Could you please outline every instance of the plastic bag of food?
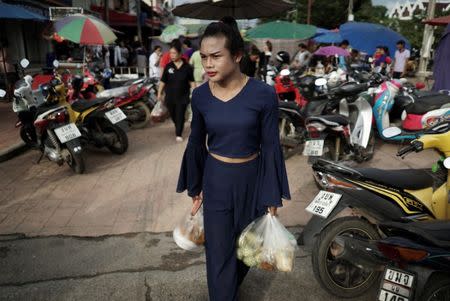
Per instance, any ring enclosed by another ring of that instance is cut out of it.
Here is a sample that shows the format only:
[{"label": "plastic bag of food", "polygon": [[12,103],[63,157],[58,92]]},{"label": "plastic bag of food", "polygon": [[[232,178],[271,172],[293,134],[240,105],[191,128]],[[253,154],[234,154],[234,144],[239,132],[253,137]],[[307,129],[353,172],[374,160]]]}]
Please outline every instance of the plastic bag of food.
[{"label": "plastic bag of food", "polygon": [[155,105],[151,113],[151,119],[155,122],[162,122],[166,118],[168,111],[165,105],[160,101],[158,101]]},{"label": "plastic bag of food", "polygon": [[277,270],[285,272],[292,272],[295,256],[295,251],[297,248],[297,243],[294,237],[279,221],[276,217],[269,214],[267,214],[257,219],[247,226],[238,238],[237,249],[237,257],[244,262],[247,266],[260,268],[266,270]]},{"label": "plastic bag of food", "polygon": [[173,234],[173,238],[176,244],[181,248],[185,250],[191,251],[200,249],[204,244],[205,239],[204,237],[203,214],[202,208],[201,207],[193,217],[190,212],[187,215],[178,226],[174,229]]}]

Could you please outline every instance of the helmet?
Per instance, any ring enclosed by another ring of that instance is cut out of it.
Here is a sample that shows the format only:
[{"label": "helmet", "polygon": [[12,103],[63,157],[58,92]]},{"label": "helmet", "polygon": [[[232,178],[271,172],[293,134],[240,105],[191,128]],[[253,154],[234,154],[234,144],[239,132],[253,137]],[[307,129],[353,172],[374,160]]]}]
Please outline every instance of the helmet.
[{"label": "helmet", "polygon": [[276,58],[279,63],[284,64],[289,64],[290,60],[290,56],[288,52],[284,51],[280,51],[276,54]]},{"label": "helmet", "polygon": [[300,93],[307,98],[310,98],[314,96],[315,87],[315,83],[316,77],[311,75],[307,75],[302,77],[298,80],[298,84],[300,91]]},{"label": "helmet", "polygon": [[72,86],[74,90],[76,90],[80,91],[82,87],[84,82],[83,81],[83,77],[79,75],[77,75],[73,77],[72,82]]}]

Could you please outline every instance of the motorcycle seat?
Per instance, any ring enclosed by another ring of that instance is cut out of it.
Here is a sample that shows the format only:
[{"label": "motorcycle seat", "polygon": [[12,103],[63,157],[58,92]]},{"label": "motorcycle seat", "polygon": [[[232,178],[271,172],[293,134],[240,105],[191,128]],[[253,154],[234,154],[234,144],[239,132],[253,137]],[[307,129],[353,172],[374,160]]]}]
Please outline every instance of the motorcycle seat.
[{"label": "motorcycle seat", "polygon": [[401,109],[403,109],[407,107],[407,106],[413,104],[415,100],[411,97],[406,95],[398,95],[394,97],[395,102],[395,106]]},{"label": "motorcycle seat", "polygon": [[438,109],[446,105],[450,107],[450,96],[442,94],[437,95],[432,95],[415,98],[415,102],[406,107],[406,112],[410,114],[422,115],[430,111]]},{"label": "motorcycle seat", "polygon": [[393,186],[402,189],[407,189],[416,190],[423,189],[428,187],[432,187],[433,183],[433,177],[426,172],[422,170],[411,169],[389,170],[385,170],[373,168],[355,168],[362,176],[364,178],[371,181],[389,186]]},{"label": "motorcycle seat", "polygon": [[293,101],[279,101],[279,106],[280,108],[284,108],[296,110],[299,110],[299,107],[297,103]]},{"label": "motorcycle seat", "polygon": [[368,87],[367,83],[360,84],[352,83],[348,83],[350,84],[345,84],[339,87],[332,89],[330,93],[341,96],[351,96],[367,90],[369,88]]},{"label": "motorcycle seat", "polygon": [[414,234],[421,237],[439,247],[450,248],[450,222],[442,220],[432,220],[430,221],[421,221],[405,223],[397,222],[393,222],[383,223],[380,227],[387,232],[394,234],[400,231],[406,231]]},{"label": "motorcycle seat", "polygon": [[77,112],[83,112],[91,108],[102,104],[108,101],[110,99],[108,98],[97,98],[93,100],[86,100],[80,99],[75,102],[71,105],[72,109]]},{"label": "motorcycle seat", "polygon": [[348,118],[342,115],[338,114],[333,114],[329,115],[325,115],[313,116],[307,118],[306,123],[317,121],[323,123],[328,126],[333,126],[333,127],[342,125],[344,126],[349,124]]}]

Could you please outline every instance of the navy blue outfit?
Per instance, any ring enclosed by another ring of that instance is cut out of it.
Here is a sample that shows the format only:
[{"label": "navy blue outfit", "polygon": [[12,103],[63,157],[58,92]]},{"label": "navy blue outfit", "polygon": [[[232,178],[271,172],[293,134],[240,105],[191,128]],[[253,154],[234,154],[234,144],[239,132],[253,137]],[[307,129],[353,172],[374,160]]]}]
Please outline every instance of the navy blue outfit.
[{"label": "navy blue outfit", "polygon": [[[221,300],[228,301],[237,299],[237,290],[248,271],[248,267],[236,258],[236,239],[242,231],[251,221],[265,213],[269,206],[282,207],[282,198],[290,200],[290,195],[285,165],[279,140],[278,119],[278,100],[274,89],[261,81],[249,78],[248,82],[236,96],[225,102],[213,96],[207,82],[194,90],[192,96],[192,116],[191,132],[183,158],[176,192],[188,191],[190,197],[196,196],[203,192],[203,204],[208,285],[210,300],[215,301]],[[231,158],[246,158],[258,152],[258,157],[250,161],[242,163],[227,163],[217,160],[207,152]]]}]

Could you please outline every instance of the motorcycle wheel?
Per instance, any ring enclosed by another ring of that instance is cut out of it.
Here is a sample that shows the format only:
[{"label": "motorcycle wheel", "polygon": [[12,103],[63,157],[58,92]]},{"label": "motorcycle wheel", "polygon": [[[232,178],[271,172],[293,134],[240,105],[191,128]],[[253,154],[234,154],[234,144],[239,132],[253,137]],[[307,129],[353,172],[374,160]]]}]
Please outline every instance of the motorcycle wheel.
[{"label": "motorcycle wheel", "polygon": [[290,134],[292,121],[288,116],[280,116],[279,121],[279,126],[280,142],[283,154],[284,159],[287,159],[296,153],[296,148],[303,142],[301,136],[296,133],[296,137],[289,137],[288,135]]},{"label": "motorcycle wheel", "polygon": [[30,133],[23,127],[21,127],[20,130],[20,136],[24,143],[29,146],[35,144],[35,142],[32,137]]},{"label": "motorcycle wheel", "polygon": [[104,128],[101,130],[105,133],[114,133],[115,135],[114,144],[106,146],[112,153],[121,155],[122,154],[126,152],[128,148],[128,138],[126,132],[121,128],[117,126],[112,124],[109,124]]},{"label": "motorcycle wheel", "polygon": [[450,276],[442,275],[442,274],[435,277],[431,277],[430,281],[428,281],[426,286],[426,290],[423,294],[420,300],[429,301],[445,301],[450,300]]},{"label": "motorcycle wheel", "polygon": [[84,159],[82,155],[82,153],[76,153],[69,149],[70,155],[70,156],[67,161],[67,163],[75,173],[79,174],[83,174],[85,170],[85,164]]},{"label": "motorcycle wheel", "polygon": [[382,272],[378,272],[356,266],[351,263],[341,259],[335,259],[332,252],[336,252],[337,244],[333,243],[335,238],[340,235],[349,235],[372,239],[379,239],[380,235],[373,226],[363,219],[353,218],[341,218],[337,219],[331,223],[320,233],[315,242],[312,255],[312,262],[314,274],[321,286],[329,293],[336,296],[346,298],[350,298],[359,296],[365,293],[370,289],[377,285]]},{"label": "motorcycle wheel", "polygon": [[145,104],[143,102],[139,101],[140,102],[136,102],[133,106],[133,110],[139,111],[138,112],[139,118],[135,119],[137,120],[132,120],[130,119],[129,123],[131,128],[136,129],[145,127],[150,121],[151,117],[151,113],[149,107]]},{"label": "motorcycle wheel", "polygon": [[374,155],[375,145],[375,136],[372,132],[369,138],[369,141],[366,148],[364,148],[360,147],[355,155],[355,161],[359,163],[361,163],[365,161],[368,161],[372,159]]}]

